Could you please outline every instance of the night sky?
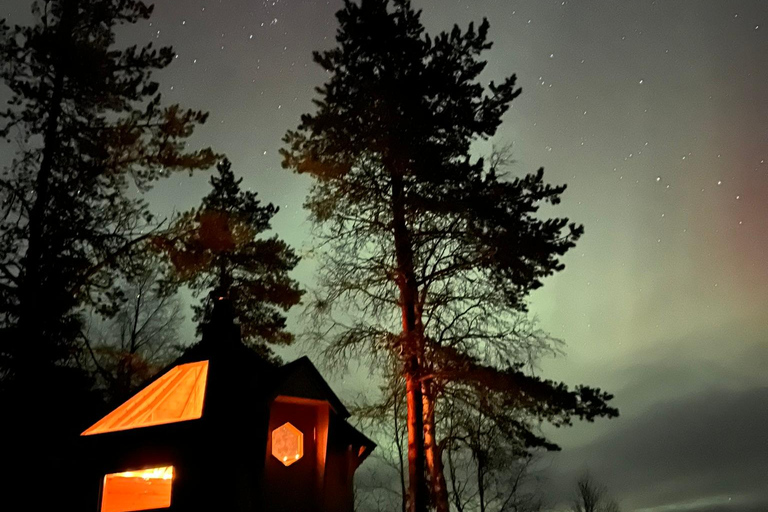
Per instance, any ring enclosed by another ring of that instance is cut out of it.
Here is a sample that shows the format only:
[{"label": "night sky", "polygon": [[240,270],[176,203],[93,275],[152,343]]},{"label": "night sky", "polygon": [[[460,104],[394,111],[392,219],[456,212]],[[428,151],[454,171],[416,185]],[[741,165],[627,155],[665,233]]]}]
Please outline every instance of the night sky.
[{"label": "night sky", "polygon": [[[430,33],[489,17],[493,44],[484,81],[516,74],[523,89],[493,142],[514,144],[514,173],[527,173],[543,165],[548,182],[569,184],[563,202],[554,212],[584,224],[587,232],[565,259],[566,269],[530,297],[530,304],[542,327],[565,341],[564,355],[541,363],[542,374],[571,384],[586,383],[614,392],[621,418],[551,432],[565,450],[543,461],[546,502],[553,504],[569,499],[575,477],[587,468],[615,494],[625,511],[755,512],[768,510],[768,6],[765,0],[590,1],[415,0]],[[309,181],[280,168],[280,138],[312,107],[313,87],[322,84],[325,75],[311,60],[311,51],[332,46],[340,0],[160,0],[151,21],[122,32],[121,43],[154,41],[175,47],[179,57],[158,76],[166,101],[211,111],[210,119],[192,141],[227,154],[246,186],[282,208],[272,224],[278,233],[303,254],[311,248],[310,226],[301,207]],[[165,215],[195,206],[207,190],[207,174],[173,176],[149,193],[154,210]],[[0,15],[20,24],[29,20],[29,0],[3,0]],[[334,386],[349,398],[360,389],[359,379],[349,377]],[[306,257],[294,276],[311,286],[313,261]],[[292,314],[292,330],[302,331],[301,313]],[[478,155],[490,150],[490,143],[477,144]]]}]

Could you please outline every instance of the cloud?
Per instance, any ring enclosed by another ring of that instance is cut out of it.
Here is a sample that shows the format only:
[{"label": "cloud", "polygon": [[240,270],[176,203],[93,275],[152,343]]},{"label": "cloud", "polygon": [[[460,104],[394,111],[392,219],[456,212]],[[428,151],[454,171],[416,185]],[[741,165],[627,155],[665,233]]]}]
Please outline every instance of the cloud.
[{"label": "cloud", "polygon": [[716,496],[708,498],[700,499],[692,501],[641,509],[635,512],[765,512],[768,508],[768,501],[759,497],[748,496],[734,499],[732,496]]},{"label": "cloud", "polygon": [[627,510],[650,512],[703,512],[768,510],[768,493],[768,433],[768,387],[756,387],[747,389],[709,389],[692,395],[658,403],[631,418],[620,418],[611,432],[591,444],[556,455],[549,471],[553,499],[564,502],[570,497],[572,485],[578,474],[588,468],[597,479],[605,483]]}]

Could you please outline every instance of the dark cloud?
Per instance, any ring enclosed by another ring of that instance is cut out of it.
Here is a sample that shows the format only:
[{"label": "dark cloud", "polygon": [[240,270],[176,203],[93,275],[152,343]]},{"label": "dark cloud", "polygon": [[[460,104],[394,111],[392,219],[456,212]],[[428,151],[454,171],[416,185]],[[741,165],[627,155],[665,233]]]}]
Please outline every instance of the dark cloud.
[{"label": "dark cloud", "polygon": [[768,500],[763,498],[752,502],[744,502],[738,503],[730,502],[719,504],[709,506],[709,505],[693,506],[696,508],[671,508],[661,512],[765,512],[768,508]]},{"label": "dark cloud", "polygon": [[611,433],[590,444],[559,455],[551,470],[553,497],[559,500],[567,499],[571,491],[569,486],[586,467],[631,509],[675,512],[684,510],[711,511],[719,510],[707,501],[726,501],[730,496],[733,507],[726,510],[749,510],[758,503],[768,503],[768,433],[768,386],[741,390],[712,389],[679,399],[658,403],[632,418],[618,419]]}]

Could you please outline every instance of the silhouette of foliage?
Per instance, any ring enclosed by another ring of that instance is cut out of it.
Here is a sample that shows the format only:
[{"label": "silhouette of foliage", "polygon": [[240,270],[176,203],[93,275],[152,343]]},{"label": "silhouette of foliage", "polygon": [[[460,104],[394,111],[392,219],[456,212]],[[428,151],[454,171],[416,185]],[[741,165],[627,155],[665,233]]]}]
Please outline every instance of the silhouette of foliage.
[{"label": "silhouette of foliage", "polygon": [[479,511],[484,512],[539,512],[543,507],[532,468],[536,458],[535,454],[523,453],[499,427],[498,423],[458,401],[448,401],[444,412],[446,469],[448,474],[451,504],[457,512]]},{"label": "silhouette of foliage", "polygon": [[317,91],[316,113],[303,115],[299,128],[285,135],[284,166],[315,178],[306,205],[320,230],[321,246],[325,248],[321,282],[323,289],[315,303],[321,315],[337,315],[329,354],[345,361],[350,355],[390,353],[400,358],[408,396],[409,460],[411,510],[426,510],[426,500],[420,493],[421,465],[426,459],[434,504],[442,512],[449,506],[436,427],[437,401],[449,393],[479,407],[528,447],[555,447],[533,431],[540,419],[568,425],[571,417],[615,416],[618,411],[606,405],[612,395],[584,386],[572,391],[561,384],[525,376],[518,365],[550,342],[546,335],[523,328],[527,294],[541,286],[542,279],[565,268],[560,260],[582,234],[583,228],[563,218],[543,219],[538,210],[544,204],[557,205],[566,187],[545,184],[542,170],[515,178],[502,173],[505,158],[471,158],[471,144],[493,136],[511,102],[520,94],[515,75],[483,88],[478,79],[486,64],[479,56],[490,47],[487,21],[430,37],[421,23],[419,14],[407,0],[346,0],[338,15],[337,47],[313,55],[330,77]]},{"label": "silhouette of foliage", "polygon": [[16,158],[0,179],[3,212],[0,227],[0,276],[3,361],[13,369],[67,361],[82,327],[81,309],[90,307],[107,316],[114,314],[123,297],[116,280],[119,274],[130,274],[139,267],[150,231],[158,227],[145,202],[135,192],[148,190],[154,182],[174,172],[207,168],[216,161],[211,149],[188,151],[185,142],[196,126],[206,121],[207,114],[173,105],[164,107],[151,73],[169,65],[175,55],[170,47],[154,48],[152,44],[115,49],[115,28],[149,18],[153,8],[138,0],[53,0],[34,3],[35,24],[10,28],[0,23],[0,76],[12,93],[9,108],[0,114],[0,135],[10,137],[13,133],[21,143]]},{"label": "silhouette of foliage", "polygon": [[285,330],[286,323],[285,312],[300,301],[302,293],[298,285],[288,274],[296,265],[299,259],[291,248],[275,235],[266,239],[262,234],[270,229],[270,221],[279,209],[271,204],[262,205],[255,192],[240,189],[242,178],[235,178],[230,162],[225,159],[217,165],[217,175],[212,176],[210,182],[212,189],[203,199],[200,207],[184,214],[175,223],[174,229],[178,236],[157,239],[158,245],[169,254],[174,265],[176,280],[189,286],[197,295],[205,294],[202,304],[195,308],[195,319],[200,326],[210,318],[212,303],[208,295],[228,296],[240,323],[243,340],[263,355],[275,359],[269,345],[289,345],[293,340],[293,335]]},{"label": "silhouette of foliage", "polygon": [[186,147],[190,135],[208,117],[205,113],[163,103],[152,74],[170,65],[175,54],[170,47],[116,46],[116,29],[148,20],[153,8],[140,0],[40,0],[32,2],[33,23],[11,27],[0,20],[0,77],[10,92],[9,104],[0,113],[0,136],[19,143],[13,162],[0,173],[0,393],[6,418],[14,418],[5,434],[27,449],[23,457],[7,461],[0,477],[8,490],[7,503],[22,503],[38,493],[27,476],[43,467],[60,476],[34,504],[40,509],[67,508],[58,501],[67,495],[68,479],[77,473],[65,441],[76,434],[98,404],[87,369],[79,367],[86,314],[93,312],[108,318],[116,313],[125,300],[122,282],[143,271],[150,237],[165,228],[151,214],[141,195],[160,179],[179,171],[191,171],[211,167],[218,157],[209,149],[192,150]]},{"label": "silhouette of foliage", "polygon": [[616,500],[609,496],[606,485],[595,482],[593,478],[586,472],[576,481],[576,491],[573,503],[572,512],[620,512],[620,508]]},{"label": "silhouette of foliage", "polygon": [[162,368],[169,364],[182,353],[177,332],[183,319],[182,306],[178,298],[176,287],[167,285],[165,264],[156,258],[154,266],[149,266],[144,273],[134,277],[123,285],[127,297],[114,317],[106,320],[94,315],[84,335],[88,356],[83,363],[83,367],[92,368],[97,378],[97,387],[104,392],[106,404],[115,407],[131,396]]}]

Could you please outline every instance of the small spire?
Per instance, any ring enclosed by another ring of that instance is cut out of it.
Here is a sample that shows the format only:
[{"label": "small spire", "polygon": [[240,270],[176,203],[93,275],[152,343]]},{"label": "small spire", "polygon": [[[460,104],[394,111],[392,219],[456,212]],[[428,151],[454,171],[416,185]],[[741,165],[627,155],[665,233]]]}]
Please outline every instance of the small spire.
[{"label": "small spire", "polygon": [[210,297],[213,302],[213,309],[209,321],[203,325],[203,334],[202,343],[207,344],[211,344],[222,347],[241,343],[241,335],[240,326],[237,322],[234,308],[229,296],[218,291],[214,290]]}]

